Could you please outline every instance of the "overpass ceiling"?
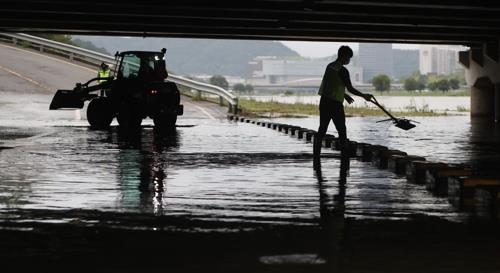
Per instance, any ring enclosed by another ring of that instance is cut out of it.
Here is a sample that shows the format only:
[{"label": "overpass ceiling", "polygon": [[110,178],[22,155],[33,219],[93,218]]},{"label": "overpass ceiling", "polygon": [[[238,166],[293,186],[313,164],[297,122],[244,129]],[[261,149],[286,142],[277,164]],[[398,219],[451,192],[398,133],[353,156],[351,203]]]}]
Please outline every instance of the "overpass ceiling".
[{"label": "overpass ceiling", "polygon": [[214,38],[246,39],[299,40],[334,41],[368,41],[414,43],[444,43],[470,45],[496,41],[500,35],[500,2],[494,1],[470,1],[466,4],[461,1],[439,0],[423,0],[337,1],[333,0],[315,1],[310,0],[210,1],[150,1],[146,0],[129,3],[115,0],[101,0],[95,3],[79,0],[66,1],[46,0],[18,0],[0,2],[0,30],[11,32],[44,32],[78,34]]}]

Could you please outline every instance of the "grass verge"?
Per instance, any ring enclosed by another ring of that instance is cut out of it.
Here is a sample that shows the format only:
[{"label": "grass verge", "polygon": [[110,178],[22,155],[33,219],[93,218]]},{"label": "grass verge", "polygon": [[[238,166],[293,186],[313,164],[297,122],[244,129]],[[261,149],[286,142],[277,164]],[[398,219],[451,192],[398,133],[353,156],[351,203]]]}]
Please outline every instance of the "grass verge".
[{"label": "grass verge", "polygon": [[[239,106],[241,110],[241,114],[247,116],[283,117],[300,117],[312,115],[319,115],[318,105],[314,104],[307,104],[301,103],[289,104],[276,102],[272,101],[268,102],[261,102],[250,99],[239,99]],[[378,108],[368,107],[359,107],[345,106],[346,116],[353,117],[376,116],[385,116],[386,114]],[[414,116],[445,116],[449,114],[445,113],[438,113],[431,110],[421,109],[412,109],[414,110],[404,112],[398,111],[391,111],[392,114],[396,116],[403,116],[407,117]]]}]

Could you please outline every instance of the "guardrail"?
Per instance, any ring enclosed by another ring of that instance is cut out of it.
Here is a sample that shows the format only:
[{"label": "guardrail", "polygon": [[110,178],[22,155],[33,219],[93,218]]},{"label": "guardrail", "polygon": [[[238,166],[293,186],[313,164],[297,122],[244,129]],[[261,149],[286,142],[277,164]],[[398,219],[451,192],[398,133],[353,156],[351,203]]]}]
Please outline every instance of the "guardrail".
[{"label": "guardrail", "polygon": [[[1,39],[16,45],[26,43],[31,47],[37,48],[39,51],[54,54],[73,60],[93,65],[98,66],[103,62],[114,64],[115,58],[112,56],[74,46],[38,37],[20,33],[0,33],[0,36],[7,37],[6,39]],[[191,89],[217,96],[220,98],[221,105],[223,100],[227,100],[229,107],[229,112],[236,113],[238,108],[238,98],[229,91],[217,86],[189,79],[181,76],[173,75],[169,73],[168,80]]]}]

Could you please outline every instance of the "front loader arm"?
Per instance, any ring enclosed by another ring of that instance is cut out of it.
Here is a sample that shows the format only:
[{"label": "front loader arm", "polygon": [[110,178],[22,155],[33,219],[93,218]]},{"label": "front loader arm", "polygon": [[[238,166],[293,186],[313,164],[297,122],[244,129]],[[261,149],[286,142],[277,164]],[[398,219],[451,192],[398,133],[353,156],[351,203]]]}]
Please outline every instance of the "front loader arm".
[{"label": "front loader arm", "polygon": [[[58,90],[54,96],[51,103],[49,107],[50,110],[69,109],[82,109],[84,105],[84,101],[93,99],[99,95],[96,94],[90,94],[91,92],[99,90],[106,89],[110,88],[113,82],[111,77],[109,78],[94,78],[83,84],[77,83],[73,90]],[[103,79],[107,79],[107,81],[90,86],[88,85],[91,83],[98,80],[102,80]]]}]

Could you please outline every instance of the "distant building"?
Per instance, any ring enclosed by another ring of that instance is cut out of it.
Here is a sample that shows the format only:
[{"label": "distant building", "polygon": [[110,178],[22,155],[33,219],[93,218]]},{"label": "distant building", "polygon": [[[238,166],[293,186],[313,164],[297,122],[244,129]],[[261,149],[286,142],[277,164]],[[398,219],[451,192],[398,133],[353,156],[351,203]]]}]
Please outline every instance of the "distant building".
[{"label": "distant building", "polygon": [[396,79],[401,79],[407,77],[411,75],[415,72],[419,72],[419,50],[415,49],[393,49],[393,77]]},{"label": "distant building", "polygon": [[458,52],[461,48],[457,46],[449,46],[427,45],[420,45],[420,53],[419,57],[420,61],[420,74],[431,74],[446,75],[451,74],[456,72],[459,67],[458,62]]},{"label": "distant building", "polygon": [[[250,76],[246,81],[255,86],[265,86],[300,87],[312,87],[317,88],[320,84],[325,70],[328,63],[332,62],[333,58],[299,58],[293,59],[289,58],[267,57],[258,57],[248,63],[247,70],[251,71]],[[350,72],[351,81],[354,85],[362,83],[362,68],[349,65],[347,67]]]},{"label": "distant building", "polygon": [[393,78],[393,57],[392,44],[372,43],[360,43],[359,46],[358,59],[357,63],[363,70],[363,82],[368,82],[375,76],[379,74],[385,74],[392,78]]}]

